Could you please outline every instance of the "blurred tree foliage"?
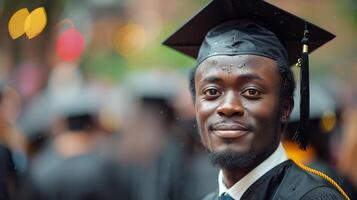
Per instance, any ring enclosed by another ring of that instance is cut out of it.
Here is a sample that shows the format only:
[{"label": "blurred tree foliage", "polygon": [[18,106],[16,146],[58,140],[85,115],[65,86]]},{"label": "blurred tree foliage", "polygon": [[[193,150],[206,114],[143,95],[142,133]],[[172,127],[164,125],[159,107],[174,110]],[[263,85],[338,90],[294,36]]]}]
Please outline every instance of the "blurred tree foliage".
[{"label": "blurred tree foliage", "polygon": [[[76,2],[82,4],[96,4],[92,2],[102,2],[99,0],[83,1],[75,0],[46,0],[42,1],[34,0],[0,0],[0,52],[6,51],[10,52],[11,59],[15,61],[13,67],[19,66],[17,64],[28,58],[25,51],[35,54],[36,59],[41,61],[46,69],[50,69],[49,60],[53,58],[45,56],[54,51],[53,43],[56,29],[56,24],[61,20],[61,16],[66,18],[63,12],[66,6],[69,7]],[[183,0],[180,4],[184,5],[176,15],[170,17],[162,16],[162,26],[159,34],[149,41],[143,50],[133,55],[124,57],[119,54],[113,49],[107,50],[105,55],[94,55],[87,48],[82,58],[80,64],[84,72],[92,76],[98,76],[114,80],[120,79],[127,71],[150,68],[163,67],[182,69],[192,68],[195,64],[194,60],[160,44],[178,27],[191,17],[192,13],[199,11],[201,7],[207,4],[210,0]],[[10,17],[15,11],[26,6],[30,11],[41,6],[45,7],[48,17],[48,22],[47,26],[42,34],[33,40],[28,40],[23,37],[17,40],[11,40],[8,33],[7,24]],[[357,27],[357,0],[344,0],[342,1],[333,1],[333,4],[336,8],[336,12],[340,13],[351,26]],[[318,59],[314,61],[316,66],[312,71],[312,73],[318,74],[322,71],[328,73],[327,66],[338,65],[341,60],[329,58],[323,59]],[[347,47],[341,45],[333,50],[343,54],[342,49],[348,53],[354,50],[353,44]],[[93,13],[93,16],[107,14],[107,9],[99,13]],[[326,13],[321,13],[321,17],[326,16]],[[328,51],[325,55],[332,55]],[[347,60],[353,59],[351,52],[351,56]],[[123,0],[127,3],[131,0]],[[335,23],[331,20],[330,24]],[[129,21],[131,19],[122,19]],[[347,62],[345,65],[351,64]],[[92,42],[89,39],[88,43]]]}]

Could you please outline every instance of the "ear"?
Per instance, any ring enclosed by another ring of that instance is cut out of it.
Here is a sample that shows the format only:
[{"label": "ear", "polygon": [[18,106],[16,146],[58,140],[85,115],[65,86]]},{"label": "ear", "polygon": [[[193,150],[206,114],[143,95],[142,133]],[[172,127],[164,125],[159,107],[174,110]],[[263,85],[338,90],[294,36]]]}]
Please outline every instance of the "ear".
[{"label": "ear", "polygon": [[289,118],[294,106],[294,101],[293,97],[290,97],[286,99],[283,103],[281,113],[280,119],[282,123],[286,124],[288,122]]}]

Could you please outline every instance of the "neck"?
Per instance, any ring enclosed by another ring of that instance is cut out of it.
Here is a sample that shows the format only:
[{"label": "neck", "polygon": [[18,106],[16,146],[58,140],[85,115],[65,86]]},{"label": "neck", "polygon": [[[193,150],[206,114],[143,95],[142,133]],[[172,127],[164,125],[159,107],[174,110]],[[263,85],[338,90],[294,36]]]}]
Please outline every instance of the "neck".
[{"label": "neck", "polygon": [[229,188],[233,186],[234,184],[240,180],[245,176],[256,167],[251,167],[249,168],[224,168],[222,169],[223,175],[223,181],[227,188]]}]

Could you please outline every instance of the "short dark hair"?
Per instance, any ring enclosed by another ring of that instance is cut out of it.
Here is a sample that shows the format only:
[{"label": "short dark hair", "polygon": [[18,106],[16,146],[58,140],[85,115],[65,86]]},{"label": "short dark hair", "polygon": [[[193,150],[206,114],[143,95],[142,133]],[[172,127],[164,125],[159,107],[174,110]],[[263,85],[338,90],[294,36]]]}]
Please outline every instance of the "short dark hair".
[{"label": "short dark hair", "polygon": [[[280,105],[281,105],[287,100],[290,98],[293,98],[296,85],[293,73],[290,67],[285,64],[287,62],[280,61],[282,60],[277,60],[277,65],[279,73],[282,79],[280,87],[279,100]],[[195,82],[195,76],[198,66],[196,66],[196,67],[192,69],[190,73],[190,77],[189,82],[190,80],[189,87],[193,101],[194,102],[196,97]]]}]

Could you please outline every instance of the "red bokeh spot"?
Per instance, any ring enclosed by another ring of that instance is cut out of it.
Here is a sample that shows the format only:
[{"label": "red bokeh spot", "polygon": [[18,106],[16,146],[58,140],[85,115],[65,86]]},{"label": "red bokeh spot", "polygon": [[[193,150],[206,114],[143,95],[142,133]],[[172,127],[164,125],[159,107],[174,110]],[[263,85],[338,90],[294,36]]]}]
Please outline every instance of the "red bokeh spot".
[{"label": "red bokeh spot", "polygon": [[61,60],[66,61],[74,61],[80,58],[84,48],[84,39],[82,35],[79,31],[74,28],[71,28],[61,33],[57,41],[56,46],[56,51]]}]

